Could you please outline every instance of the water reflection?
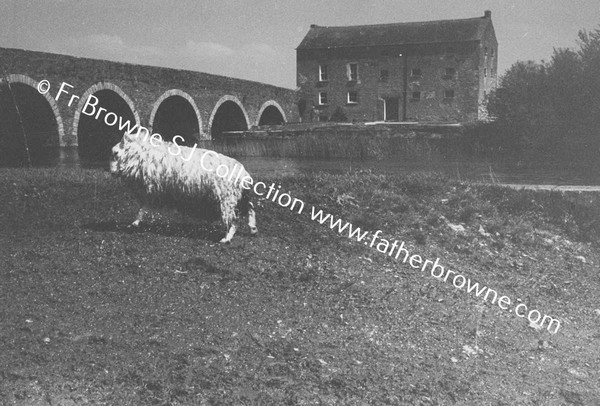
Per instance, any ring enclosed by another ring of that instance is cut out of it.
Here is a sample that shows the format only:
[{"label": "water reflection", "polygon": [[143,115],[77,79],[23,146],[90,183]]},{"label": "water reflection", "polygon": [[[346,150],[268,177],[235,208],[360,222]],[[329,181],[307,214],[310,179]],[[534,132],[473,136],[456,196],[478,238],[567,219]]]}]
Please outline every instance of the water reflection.
[{"label": "water reflection", "polygon": [[[558,162],[545,160],[533,161],[525,161],[507,157],[479,158],[463,156],[459,154],[446,154],[435,153],[424,156],[399,156],[393,159],[373,160],[276,158],[272,157],[242,157],[238,158],[255,177],[281,176],[318,171],[325,171],[331,173],[344,173],[350,170],[367,169],[383,173],[406,174],[418,172],[440,172],[457,179],[490,182],[532,184],[572,185],[600,185],[600,173],[589,168],[575,167],[572,162]],[[78,156],[77,147],[50,149],[47,155],[37,160],[33,165],[39,167],[59,167],[93,169],[108,169],[108,162],[82,159]]]},{"label": "water reflection", "polygon": [[248,171],[256,176],[265,176],[274,174],[289,175],[306,172],[317,171],[325,171],[331,173],[344,173],[350,170],[369,169],[380,173],[402,174],[439,172],[456,179],[478,181],[488,183],[547,184],[552,185],[600,185],[600,176],[593,171],[571,168],[567,166],[547,165],[541,162],[526,165],[515,160],[500,160],[464,158],[445,158],[437,156],[430,159],[411,158],[407,157],[394,159],[358,161],[342,160],[308,160],[265,158],[251,157],[238,159],[246,166]]}]

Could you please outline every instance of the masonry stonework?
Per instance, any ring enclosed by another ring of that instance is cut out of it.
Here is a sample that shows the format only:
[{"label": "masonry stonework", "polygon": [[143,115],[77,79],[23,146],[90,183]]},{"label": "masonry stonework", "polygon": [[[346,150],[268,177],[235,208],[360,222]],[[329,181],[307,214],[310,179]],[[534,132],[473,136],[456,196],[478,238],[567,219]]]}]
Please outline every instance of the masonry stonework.
[{"label": "masonry stonework", "polygon": [[325,27],[313,26],[297,49],[297,83],[308,109],[307,119],[311,121],[330,120],[336,111],[341,111],[349,121],[359,121],[460,122],[469,122],[485,118],[485,98],[496,85],[498,47],[491,21],[491,13],[486,11],[485,16],[471,19],[345,27]]},{"label": "masonry stonework", "polygon": [[[48,141],[47,145],[73,146],[78,144],[79,119],[83,117],[81,110],[88,95],[104,91],[112,97],[105,100],[119,100],[118,104],[105,106],[110,112],[112,107],[120,109],[116,113],[131,116],[142,125],[152,129],[160,105],[171,97],[178,97],[190,112],[189,129],[195,128],[196,133],[188,135],[200,139],[207,139],[211,137],[210,123],[218,103],[225,97],[237,100],[246,120],[244,131],[258,124],[261,112],[269,105],[280,109],[281,116],[290,122],[299,121],[297,91],[256,82],[197,72],[131,64],[8,48],[0,48],[0,96],[8,100],[7,80],[15,90],[24,85],[35,90],[40,80],[48,80],[51,85],[50,91],[44,96],[53,112],[57,123],[57,136]],[[58,100],[54,100],[62,82],[68,82],[74,88],[65,88],[69,94],[61,94]],[[81,97],[68,106],[71,94]]]}]

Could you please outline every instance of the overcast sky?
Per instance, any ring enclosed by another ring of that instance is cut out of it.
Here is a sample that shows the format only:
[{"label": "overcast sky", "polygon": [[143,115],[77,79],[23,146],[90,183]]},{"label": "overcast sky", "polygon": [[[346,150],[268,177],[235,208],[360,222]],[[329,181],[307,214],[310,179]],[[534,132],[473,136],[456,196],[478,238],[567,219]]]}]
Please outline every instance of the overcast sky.
[{"label": "overcast sky", "polygon": [[11,47],[142,64],[188,69],[259,81],[295,89],[295,50],[311,25],[355,25],[479,17],[487,9],[491,10],[499,46],[499,70],[500,74],[516,61],[549,59],[554,47],[575,47],[578,30],[600,28],[600,0],[306,0],[17,0],[0,0],[0,47]]}]

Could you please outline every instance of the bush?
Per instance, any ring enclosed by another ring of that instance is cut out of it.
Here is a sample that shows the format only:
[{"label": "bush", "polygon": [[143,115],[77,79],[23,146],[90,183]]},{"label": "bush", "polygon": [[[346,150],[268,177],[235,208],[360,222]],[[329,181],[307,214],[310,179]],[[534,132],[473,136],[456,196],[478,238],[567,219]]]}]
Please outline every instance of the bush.
[{"label": "bush", "polygon": [[341,107],[337,107],[336,109],[331,116],[329,120],[329,121],[334,122],[347,122],[349,121],[344,111]]}]

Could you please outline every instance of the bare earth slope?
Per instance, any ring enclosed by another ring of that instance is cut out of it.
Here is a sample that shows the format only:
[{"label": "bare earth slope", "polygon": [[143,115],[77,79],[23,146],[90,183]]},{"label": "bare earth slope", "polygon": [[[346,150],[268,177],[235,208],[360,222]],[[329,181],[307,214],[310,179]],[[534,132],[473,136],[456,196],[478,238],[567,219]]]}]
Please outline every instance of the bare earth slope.
[{"label": "bare earth slope", "polygon": [[[217,243],[223,232],[217,223],[194,223],[180,214],[160,213],[152,223],[134,231],[127,228],[138,208],[122,185],[103,172],[68,169],[0,169],[0,404],[7,405],[596,405],[600,404],[600,272],[600,213],[596,194],[523,191],[458,183],[438,176],[392,177],[367,172],[271,179],[308,206],[300,215],[266,199],[257,204],[259,237],[251,237],[244,228],[228,246]],[[372,234],[379,229],[384,239],[406,241],[411,252],[432,260],[439,257],[442,264],[500,293],[560,320],[561,327],[555,335],[493,304],[389,257],[309,218],[312,204]]]}]

